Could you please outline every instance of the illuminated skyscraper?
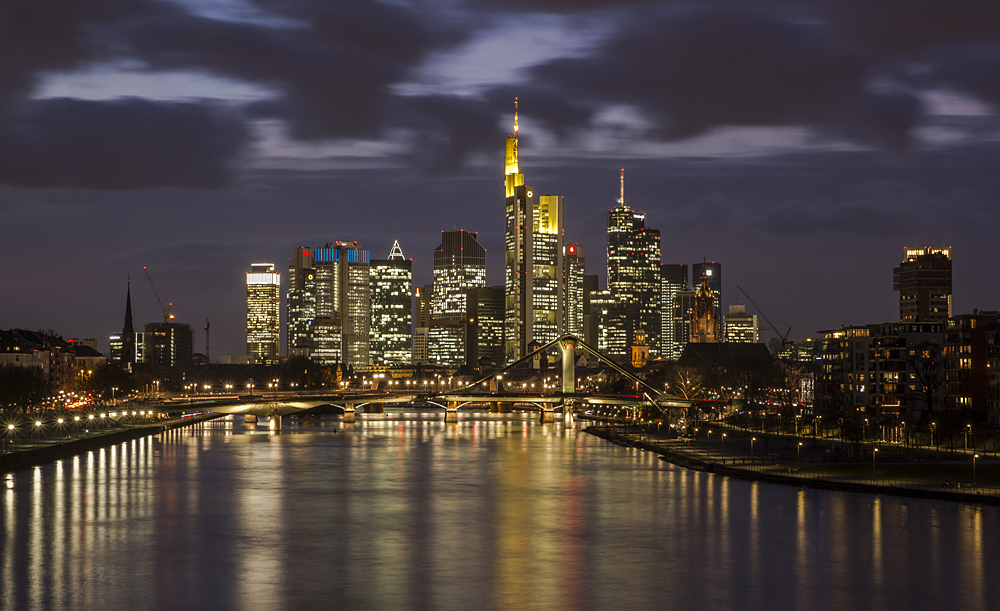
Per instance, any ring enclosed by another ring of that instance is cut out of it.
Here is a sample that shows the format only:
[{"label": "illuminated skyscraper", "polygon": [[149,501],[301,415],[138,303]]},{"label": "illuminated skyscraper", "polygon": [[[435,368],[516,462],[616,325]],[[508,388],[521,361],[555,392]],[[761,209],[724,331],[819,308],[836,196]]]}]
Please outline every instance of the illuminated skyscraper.
[{"label": "illuminated skyscraper", "polygon": [[393,365],[410,364],[412,356],[412,261],[405,259],[398,242],[395,241],[387,260],[371,260],[371,316],[369,353],[372,365]]},{"label": "illuminated skyscraper", "polygon": [[578,244],[566,244],[564,250],[563,266],[564,298],[564,311],[563,320],[565,332],[574,334],[582,338],[584,334],[584,310],[585,302],[584,287],[585,265],[585,248]]},{"label": "illuminated skyscraper", "polygon": [[304,355],[321,364],[343,363],[355,367],[366,367],[369,363],[370,291],[370,264],[368,251],[357,248],[356,243],[338,241],[317,249],[298,248],[295,257],[289,261],[289,289],[288,328],[289,356]]},{"label": "illuminated skyscraper", "polygon": [[905,260],[894,271],[894,290],[899,291],[899,321],[904,322],[925,322],[944,321],[952,316],[952,264],[950,247],[935,247],[913,248],[904,248]]},{"label": "illuminated skyscraper", "polygon": [[626,354],[630,355],[637,333],[642,332],[645,336],[645,344],[649,346],[649,353],[654,358],[661,354],[661,292],[662,274],[660,268],[660,231],[645,227],[645,215],[635,211],[626,205],[624,199],[624,169],[621,169],[621,176],[619,205],[608,214],[608,289],[625,308],[626,328],[622,330],[627,340]]},{"label": "illuminated skyscraper", "polygon": [[747,313],[745,305],[729,305],[729,312],[724,318],[724,342],[757,343],[759,339],[758,323],[756,315]]},{"label": "illuminated skyscraper", "polygon": [[280,359],[279,349],[280,333],[280,273],[274,272],[274,265],[270,263],[251,264],[251,271],[246,274],[247,289],[246,312],[246,351],[250,364],[276,365]]},{"label": "illuminated skyscraper", "polygon": [[506,139],[505,152],[506,227],[505,240],[506,259],[505,270],[505,358],[508,363],[527,355],[527,346],[533,341],[544,343],[556,338],[563,329],[564,300],[562,275],[563,267],[563,196],[543,195],[535,204],[533,188],[524,184],[524,175],[519,172],[518,149],[518,121],[515,109],[514,134]]},{"label": "illuminated skyscraper", "polygon": [[[661,288],[661,353],[664,359],[678,360],[686,342],[687,335],[683,327],[683,318],[676,320],[674,304],[678,293],[689,290],[688,277],[688,266],[679,264],[669,264],[661,266],[662,279]],[[682,311],[678,307],[678,312]]]},{"label": "illuminated skyscraper", "polygon": [[309,356],[310,336],[310,324],[316,317],[316,276],[311,248],[301,247],[296,249],[295,256],[289,259],[288,294],[287,293],[286,353],[287,357],[298,356]]},{"label": "illuminated skyscraper", "polygon": [[477,233],[463,230],[442,231],[441,245],[434,251],[433,286],[431,301],[431,323],[428,335],[428,359],[432,362],[450,366],[459,366],[465,363],[466,331],[469,290],[486,286],[486,252],[477,239]]}]

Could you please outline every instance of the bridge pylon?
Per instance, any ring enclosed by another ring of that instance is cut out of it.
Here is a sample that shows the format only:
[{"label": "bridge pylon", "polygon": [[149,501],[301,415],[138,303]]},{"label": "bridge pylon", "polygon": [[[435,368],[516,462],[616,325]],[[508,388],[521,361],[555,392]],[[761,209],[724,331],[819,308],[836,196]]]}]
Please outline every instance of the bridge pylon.
[{"label": "bridge pylon", "polygon": [[458,423],[458,412],[459,402],[452,401],[448,403],[445,415],[445,423]]},{"label": "bridge pylon", "polygon": [[346,403],[344,406],[344,414],[343,416],[345,424],[351,424],[355,423],[356,419],[356,415],[355,408],[353,403]]},{"label": "bridge pylon", "polygon": [[562,391],[565,393],[575,393],[575,351],[576,345],[575,338],[563,338],[559,343],[561,352],[562,368]]}]

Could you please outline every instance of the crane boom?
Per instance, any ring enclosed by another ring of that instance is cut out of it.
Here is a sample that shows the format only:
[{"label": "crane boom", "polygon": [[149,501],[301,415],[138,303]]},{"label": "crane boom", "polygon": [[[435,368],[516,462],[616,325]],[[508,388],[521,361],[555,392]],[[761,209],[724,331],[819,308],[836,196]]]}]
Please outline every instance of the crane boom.
[{"label": "crane boom", "polygon": [[777,327],[765,313],[763,309],[738,285],[737,288],[755,308],[768,324],[772,330],[779,336],[783,349],[788,342],[788,336],[791,329],[790,324],[784,334],[781,334]]},{"label": "crane boom", "polygon": [[173,304],[168,302],[168,306],[164,308],[162,301],[156,289],[152,279],[146,267],[144,265],[143,269],[153,291],[163,315],[164,323],[168,323],[175,316],[169,311]]}]

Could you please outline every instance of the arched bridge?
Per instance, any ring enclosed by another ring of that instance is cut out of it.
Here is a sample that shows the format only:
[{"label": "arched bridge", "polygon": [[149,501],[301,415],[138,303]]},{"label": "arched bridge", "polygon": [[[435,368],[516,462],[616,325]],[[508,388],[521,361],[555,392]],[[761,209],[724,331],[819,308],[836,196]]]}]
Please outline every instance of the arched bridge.
[{"label": "arched bridge", "polygon": [[[678,398],[657,390],[572,334],[564,334],[504,368],[463,387],[442,392],[438,391],[379,389],[350,389],[339,391],[301,391],[289,393],[275,393],[257,397],[192,399],[182,402],[168,402],[164,404],[166,411],[187,411],[201,409],[222,413],[271,417],[271,429],[280,429],[280,416],[290,414],[324,405],[334,405],[344,409],[345,422],[354,422],[357,409],[385,404],[408,404],[419,403],[444,409],[446,422],[456,422],[459,408],[472,404],[489,404],[491,411],[508,412],[515,404],[530,405],[541,411],[542,422],[552,421],[557,408],[561,408],[566,418],[571,419],[575,410],[590,406],[651,406],[662,412],[671,409],[690,408],[694,401]],[[580,392],[576,390],[575,352],[578,348],[592,355],[635,384],[638,394],[633,396]],[[540,392],[504,388],[504,375],[553,347],[558,347],[561,352],[561,383],[558,387]]]}]

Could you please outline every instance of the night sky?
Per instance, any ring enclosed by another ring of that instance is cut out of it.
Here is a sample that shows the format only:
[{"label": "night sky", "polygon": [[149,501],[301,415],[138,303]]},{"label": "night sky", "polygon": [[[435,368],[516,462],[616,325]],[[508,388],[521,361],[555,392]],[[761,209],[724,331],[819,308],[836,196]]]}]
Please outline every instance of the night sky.
[{"label": "night sky", "polygon": [[0,298],[0,328],[54,329],[65,337],[96,337],[105,352],[108,334],[121,329],[127,277],[131,275],[136,324],[160,320],[159,308],[141,270],[146,265],[179,319],[196,327],[196,351],[204,351],[204,319],[212,319],[212,355],[245,353],[245,274],[252,262],[275,262],[287,287],[287,260],[296,247],[355,240],[376,258],[386,257],[395,238],[413,262],[416,285],[431,282],[432,254],[444,229],[476,230],[488,251],[488,284],[503,284],[503,143],[512,128],[514,95],[520,98],[521,170],[535,192],[565,195],[566,240],[587,247],[587,271],[605,276],[606,215],[618,196],[618,169],[626,168],[626,202],[663,233],[663,263],[722,262],[724,305],[744,302],[737,283],[802,338],[827,328],[897,319],[899,302],[890,282],[905,246],[953,245],[955,313],[1000,308],[996,244],[1000,213],[1000,3],[995,0],[816,0],[805,2],[631,2],[607,0],[349,0],[6,0],[0,4],[0,259],[6,268]]}]

